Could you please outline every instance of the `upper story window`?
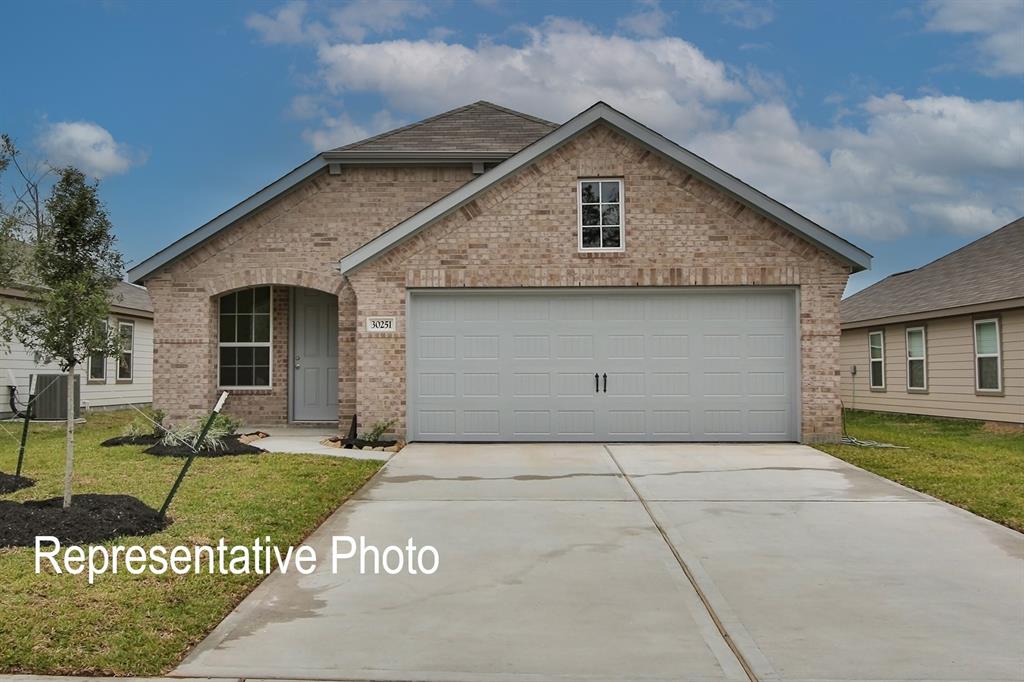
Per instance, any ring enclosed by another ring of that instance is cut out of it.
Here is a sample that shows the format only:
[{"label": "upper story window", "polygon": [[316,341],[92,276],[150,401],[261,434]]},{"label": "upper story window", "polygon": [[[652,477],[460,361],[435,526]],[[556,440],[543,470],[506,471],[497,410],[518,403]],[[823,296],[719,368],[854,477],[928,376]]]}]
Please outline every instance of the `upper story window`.
[{"label": "upper story window", "polygon": [[927,365],[926,332],[924,327],[911,327],[906,329],[907,363],[907,389],[923,391],[927,389]]},{"label": "upper story window", "polygon": [[1001,374],[1001,354],[999,324],[999,318],[974,320],[976,387],[977,391],[992,392],[998,392],[1002,391]]},{"label": "upper story window", "polygon": [[623,191],[623,184],[621,180],[579,180],[579,250],[584,251],[621,251],[624,247],[622,199]]},{"label": "upper story window", "polygon": [[271,289],[268,285],[238,291],[221,296],[219,302],[219,386],[225,388],[262,388],[271,386]]},{"label": "upper story window", "polygon": [[884,334],[881,330],[869,333],[869,352],[870,374],[869,380],[871,389],[885,389],[885,353]]},{"label": "upper story window", "polygon": [[118,321],[118,327],[121,349],[118,357],[117,372],[117,381],[133,381],[134,359],[134,334],[135,326],[133,321]]}]

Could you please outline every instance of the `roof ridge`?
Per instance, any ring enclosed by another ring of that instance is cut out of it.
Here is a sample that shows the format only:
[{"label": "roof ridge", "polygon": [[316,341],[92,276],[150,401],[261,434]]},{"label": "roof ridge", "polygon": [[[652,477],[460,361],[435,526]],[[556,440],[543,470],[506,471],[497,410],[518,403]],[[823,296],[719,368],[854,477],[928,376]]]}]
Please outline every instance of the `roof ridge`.
[{"label": "roof ridge", "polygon": [[473,104],[481,105],[485,105],[495,109],[524,119],[529,121],[538,123],[549,126],[553,128],[558,127],[559,124],[536,116],[508,108],[486,100],[479,100]]},{"label": "roof ridge", "polygon": [[426,124],[449,116],[470,108],[479,104],[479,102],[474,102],[454,109],[439,113],[424,119],[407,124],[349,144],[338,147],[327,151],[336,151],[352,149],[374,141],[377,141],[388,137]]}]

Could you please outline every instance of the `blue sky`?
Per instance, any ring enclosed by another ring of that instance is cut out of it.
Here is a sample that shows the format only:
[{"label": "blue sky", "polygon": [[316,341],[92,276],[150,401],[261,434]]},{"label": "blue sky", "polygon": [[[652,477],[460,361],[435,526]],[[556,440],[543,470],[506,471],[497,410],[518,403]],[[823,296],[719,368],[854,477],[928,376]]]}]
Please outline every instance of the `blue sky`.
[{"label": "blue sky", "polygon": [[6,36],[0,45],[4,97],[0,98],[0,130],[13,135],[27,157],[80,165],[97,176],[128,262],[139,261],[325,149],[482,98],[561,122],[601,98],[868,250],[876,256],[874,271],[853,277],[851,292],[891,273],[920,265],[1024,214],[1024,4],[1021,0],[893,2],[754,2],[746,0],[599,3],[379,0],[238,3],[81,1],[5,3]]}]

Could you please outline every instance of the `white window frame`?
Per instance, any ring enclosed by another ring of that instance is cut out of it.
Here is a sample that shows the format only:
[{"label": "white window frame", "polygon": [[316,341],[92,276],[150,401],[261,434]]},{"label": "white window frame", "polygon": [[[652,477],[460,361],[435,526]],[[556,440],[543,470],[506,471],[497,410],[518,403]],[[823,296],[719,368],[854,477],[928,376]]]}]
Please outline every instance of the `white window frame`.
[{"label": "white window frame", "polygon": [[[624,182],[622,178],[582,178],[578,180],[577,190],[578,238],[578,251],[585,253],[608,253],[623,252],[625,247]],[[583,214],[582,187],[583,183],[596,183],[602,183],[617,182],[619,190],[618,196],[619,216],[619,247],[583,247],[583,227],[582,218]]]},{"label": "white window frame", "polygon": [[[255,289],[265,286],[269,287],[269,342],[220,342],[220,301],[223,296],[237,291],[230,291],[217,296],[217,350],[216,375],[218,382],[218,390],[249,391],[268,391],[272,389],[274,384],[274,359],[273,350],[274,328],[274,285],[255,285],[244,289]],[[220,351],[221,347],[261,347],[267,347],[269,359],[268,378],[268,385],[232,386],[220,384]]]},{"label": "white window frame", "polygon": [[[134,354],[135,328],[135,322],[131,320],[117,320],[118,337],[119,341],[122,338],[121,331],[123,327],[131,327],[131,346],[128,350],[121,349],[118,355],[116,373],[116,381],[124,383],[130,383],[134,381]],[[130,376],[124,378],[121,373],[121,359],[126,353],[129,357],[129,362]]]},{"label": "white window frame", "polygon": [[[102,363],[103,373],[101,377],[93,377],[92,372],[94,365],[93,360],[96,354],[90,354],[88,361],[86,371],[86,379],[87,383],[95,383],[93,384],[107,383],[108,375],[108,355],[102,355]],[[103,320],[103,327],[105,335],[109,333],[110,324],[109,320]]]},{"label": "white window frame", "polygon": [[[975,390],[980,393],[987,393],[998,394],[1003,392],[1001,346],[1001,332],[1000,319],[996,317],[976,319],[973,322],[974,368],[975,378]],[[997,388],[980,388],[981,371],[979,371],[978,360],[984,357],[992,357],[996,358],[997,373],[996,375],[998,384]],[[994,353],[982,354],[978,352],[978,341],[977,330],[979,325],[990,323],[995,324],[996,352]]]},{"label": "white window frame", "polygon": [[[927,332],[924,326],[915,326],[913,327],[907,327],[905,331],[905,337],[907,361],[906,366],[906,387],[909,392],[922,392],[928,390],[927,336]],[[922,361],[924,382],[922,386],[911,386],[911,360],[918,361]],[[913,332],[920,332],[922,340],[922,356],[913,358],[910,354],[910,334]]]},{"label": "white window frame", "polygon": [[[886,390],[886,371],[885,360],[886,356],[885,339],[884,330],[870,331],[868,335],[869,347],[869,369],[868,373],[869,387],[873,390]],[[871,357],[872,337],[877,335],[880,339],[881,357],[876,359]],[[873,384],[873,364],[877,362],[881,364],[881,377],[882,383],[878,385]]]}]

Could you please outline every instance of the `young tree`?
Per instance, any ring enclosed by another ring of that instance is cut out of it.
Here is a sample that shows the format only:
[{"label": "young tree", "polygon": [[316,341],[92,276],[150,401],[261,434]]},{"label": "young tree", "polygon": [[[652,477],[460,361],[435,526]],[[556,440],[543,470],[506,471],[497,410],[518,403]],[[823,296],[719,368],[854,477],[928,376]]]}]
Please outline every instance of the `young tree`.
[{"label": "young tree", "polygon": [[6,312],[8,333],[30,349],[57,363],[68,374],[64,508],[71,506],[74,454],[74,379],[76,367],[91,354],[113,355],[119,351],[119,341],[103,324],[109,313],[111,289],[122,276],[123,258],[115,248],[109,219],[99,198],[97,183],[89,183],[81,171],[68,167],[56,171],[57,179],[45,204],[45,219],[39,219],[40,228],[32,246],[30,265],[35,294],[33,304],[11,308]]}]

